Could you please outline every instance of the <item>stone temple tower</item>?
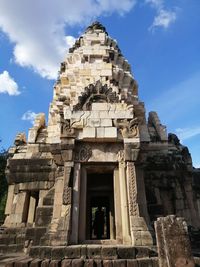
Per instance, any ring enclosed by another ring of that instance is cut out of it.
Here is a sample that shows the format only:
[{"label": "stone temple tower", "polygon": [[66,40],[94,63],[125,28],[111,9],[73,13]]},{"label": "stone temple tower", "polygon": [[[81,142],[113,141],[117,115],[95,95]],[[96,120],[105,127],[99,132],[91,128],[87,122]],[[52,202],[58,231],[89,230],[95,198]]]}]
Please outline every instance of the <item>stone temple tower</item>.
[{"label": "stone temple tower", "polygon": [[[16,243],[5,243],[16,248],[32,245],[31,252],[33,256],[39,253],[47,253],[47,248],[58,246],[68,246],[84,244],[97,244],[114,246],[118,245],[137,246],[151,246],[154,240],[153,221],[160,216],[174,214],[185,217],[189,225],[199,226],[200,199],[192,190],[192,181],[193,171],[191,158],[187,148],[181,145],[177,137],[172,134],[167,135],[165,126],[161,124],[155,111],[150,113],[146,122],[144,104],[138,100],[138,87],[127,60],[123,56],[115,40],[109,37],[104,27],[100,23],[96,22],[87,28],[85,32],[77,41],[61,64],[59,76],[54,88],[53,99],[49,109],[48,125],[45,124],[45,117],[42,113],[37,116],[34,125],[29,131],[27,142],[24,134],[18,134],[14,145],[9,151],[9,158],[7,168],[7,176],[9,187],[6,211],[4,238],[11,234],[15,235]],[[0,248],[4,249],[2,244]]]}]

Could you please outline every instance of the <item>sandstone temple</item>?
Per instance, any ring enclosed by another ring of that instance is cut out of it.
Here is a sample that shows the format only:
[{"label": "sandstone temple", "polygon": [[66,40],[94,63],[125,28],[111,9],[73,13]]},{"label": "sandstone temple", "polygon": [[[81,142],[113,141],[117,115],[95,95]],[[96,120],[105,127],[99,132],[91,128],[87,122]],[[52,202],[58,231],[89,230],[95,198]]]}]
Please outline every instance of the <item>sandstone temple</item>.
[{"label": "sandstone temple", "polygon": [[[189,228],[196,229],[200,228],[200,187],[195,186],[194,179],[198,180],[199,174],[193,167],[190,153],[186,147],[182,145],[176,135],[167,133],[166,127],[162,125],[156,112],[145,113],[145,107],[138,97],[138,85],[132,73],[129,63],[123,56],[115,40],[111,38],[100,23],[96,22],[87,28],[85,32],[75,43],[60,66],[59,76],[53,90],[53,99],[49,108],[48,124],[43,113],[38,114],[27,138],[24,133],[17,134],[14,144],[10,149],[6,172],[9,187],[4,222],[0,236],[0,251],[4,253],[8,251],[25,251],[30,254],[21,265],[7,265],[11,266],[84,266],[157,266],[157,248],[160,238],[156,238],[156,233],[162,232],[161,237],[171,235],[171,241],[175,235],[177,241],[170,245],[175,247],[179,236],[173,227],[183,225],[180,236],[182,241],[186,238],[188,258],[192,258],[190,245],[187,237],[186,222]],[[140,261],[145,257],[151,259],[151,265],[142,265]],[[172,223],[172,229],[166,234],[166,228]],[[162,226],[161,216],[167,227]],[[174,265],[165,263],[161,267]],[[200,247],[200,238],[196,245]],[[193,265],[175,265],[177,266],[191,266]],[[183,247],[180,251],[187,251]],[[153,227],[156,220],[157,226]]]}]

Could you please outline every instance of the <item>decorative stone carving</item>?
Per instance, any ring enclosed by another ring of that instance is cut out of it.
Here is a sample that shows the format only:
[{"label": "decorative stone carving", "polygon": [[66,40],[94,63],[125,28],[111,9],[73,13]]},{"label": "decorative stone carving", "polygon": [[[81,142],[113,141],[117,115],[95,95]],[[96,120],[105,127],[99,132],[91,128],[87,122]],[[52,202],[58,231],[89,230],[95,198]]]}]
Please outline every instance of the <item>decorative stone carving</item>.
[{"label": "decorative stone carving", "polygon": [[66,205],[71,204],[71,192],[72,190],[70,186],[69,188],[69,186],[71,171],[72,170],[71,167],[67,167],[67,169],[66,167],[64,173],[65,177],[64,182],[63,199],[63,204]]},{"label": "decorative stone carving", "polygon": [[137,191],[136,182],[135,167],[133,162],[128,162],[127,164],[128,172],[128,176],[129,194],[129,211],[131,216],[138,216],[139,214],[137,202]]},{"label": "decorative stone carving", "polygon": [[75,105],[73,109],[76,111],[79,110],[90,110],[91,108],[91,104],[96,102],[105,103],[103,102],[110,103],[117,103],[119,102],[119,98],[116,92],[112,92],[112,87],[108,88],[107,84],[103,85],[102,84],[100,81],[97,81],[96,84],[90,84],[89,86],[85,87],[85,91],[82,94],[78,99],[78,104]]},{"label": "decorative stone carving", "polygon": [[62,112],[61,117],[61,137],[73,137],[74,135],[74,130],[75,129],[71,128],[70,124],[70,120],[69,119],[67,120],[64,119],[63,114]]},{"label": "decorative stone carving", "polygon": [[78,161],[83,162],[87,162],[89,160],[92,155],[92,151],[91,147],[87,144],[88,145],[84,144],[86,145],[78,145],[75,153],[75,160]]},{"label": "decorative stone carving", "polygon": [[125,159],[125,155],[124,150],[120,150],[118,153],[118,159],[119,163],[124,163]]},{"label": "decorative stone carving", "polygon": [[138,138],[139,136],[138,120],[139,119],[135,118],[131,120],[126,119],[120,120],[118,120],[114,121],[114,125],[119,128],[120,133],[122,134],[123,138]]},{"label": "decorative stone carving", "polygon": [[26,144],[26,138],[25,133],[18,133],[15,138],[14,144],[17,146]]},{"label": "decorative stone carving", "polygon": [[87,28],[85,32],[85,33],[90,32],[94,32],[96,30],[100,30],[106,33],[107,35],[106,29],[100,22],[96,21],[94,22],[88,27]]}]

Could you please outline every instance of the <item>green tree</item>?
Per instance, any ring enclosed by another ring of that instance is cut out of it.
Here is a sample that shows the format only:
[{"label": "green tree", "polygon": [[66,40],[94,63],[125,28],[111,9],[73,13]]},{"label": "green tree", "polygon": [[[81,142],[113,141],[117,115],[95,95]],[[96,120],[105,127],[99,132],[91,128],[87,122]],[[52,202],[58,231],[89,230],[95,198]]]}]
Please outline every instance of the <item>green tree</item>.
[{"label": "green tree", "polygon": [[[6,203],[7,195],[7,191],[8,187],[6,178],[5,173],[6,164],[7,160],[7,151],[5,151],[1,146],[0,151],[0,225],[3,222],[4,218],[4,212]],[[0,141],[1,143],[1,139]]]}]

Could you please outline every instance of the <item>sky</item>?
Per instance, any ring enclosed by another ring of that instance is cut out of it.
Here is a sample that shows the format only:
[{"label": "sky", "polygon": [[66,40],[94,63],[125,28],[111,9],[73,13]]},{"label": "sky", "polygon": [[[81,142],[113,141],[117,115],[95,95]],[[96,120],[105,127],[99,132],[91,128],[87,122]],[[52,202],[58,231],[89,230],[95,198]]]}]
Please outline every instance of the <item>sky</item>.
[{"label": "sky", "polygon": [[76,0],[72,1],[68,0],[19,0],[15,1],[9,0],[0,0],[0,135],[1,145],[6,149],[13,145],[15,137],[18,132],[27,132],[31,128],[36,114],[42,112],[46,113],[46,121],[48,117],[48,110],[53,94],[53,86],[57,77],[60,62],[64,59],[69,48],[73,43],[93,21],[98,20],[106,27],[107,31],[112,38],[116,39],[123,54],[130,64],[133,74],[139,85],[139,97],[145,104],[147,114],[151,111],[156,111],[160,117],[161,123],[167,126],[167,131],[177,134],[183,145],[188,146],[193,159],[194,167],[200,167],[200,38],[200,0]]}]

